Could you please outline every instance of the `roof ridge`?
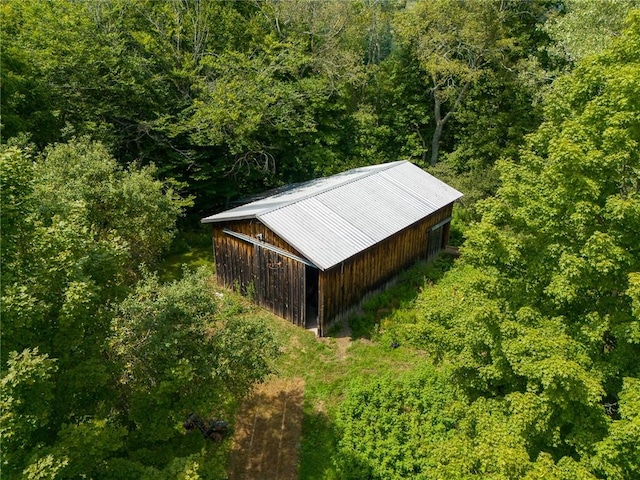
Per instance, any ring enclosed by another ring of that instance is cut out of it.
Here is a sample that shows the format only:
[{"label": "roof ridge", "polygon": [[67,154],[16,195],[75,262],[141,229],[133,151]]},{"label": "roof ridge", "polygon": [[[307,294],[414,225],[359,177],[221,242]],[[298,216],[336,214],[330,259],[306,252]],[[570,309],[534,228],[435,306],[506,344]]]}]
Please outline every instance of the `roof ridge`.
[{"label": "roof ridge", "polygon": [[[376,166],[384,166],[384,168],[380,168],[380,170],[376,170],[372,168],[370,172],[356,178],[339,183],[339,184],[330,186],[310,195],[293,200],[290,202],[262,212],[256,215],[256,219],[262,216],[290,206],[310,198],[316,197],[322,194],[368,177],[374,174],[391,169],[404,163],[411,163],[406,160],[401,160],[399,161],[370,165],[362,167],[358,167],[326,177],[322,177],[310,180],[304,183],[301,187],[307,183],[310,183],[316,180],[326,179],[345,174],[360,168],[368,168]],[[291,192],[284,192],[280,195],[283,195]],[[273,198],[279,196],[275,195]]]}]

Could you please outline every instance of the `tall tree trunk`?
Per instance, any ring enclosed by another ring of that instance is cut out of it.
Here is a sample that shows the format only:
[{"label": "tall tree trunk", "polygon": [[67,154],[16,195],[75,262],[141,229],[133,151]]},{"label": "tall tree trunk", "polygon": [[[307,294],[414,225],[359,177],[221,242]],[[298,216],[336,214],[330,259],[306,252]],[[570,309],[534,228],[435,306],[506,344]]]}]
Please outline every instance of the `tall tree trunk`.
[{"label": "tall tree trunk", "polygon": [[433,166],[437,164],[439,156],[439,146],[444,126],[448,120],[453,114],[464,97],[471,83],[470,81],[467,81],[458,95],[452,107],[443,118],[441,114],[441,101],[438,95],[439,90],[437,81],[434,77],[433,80],[434,86],[432,90],[434,99],[434,115],[436,126],[432,139],[430,165]]},{"label": "tall tree trunk", "polygon": [[440,140],[444,126],[445,120],[440,120],[436,119],[436,128],[432,137],[430,165],[434,167],[437,163],[439,155],[439,146]]}]

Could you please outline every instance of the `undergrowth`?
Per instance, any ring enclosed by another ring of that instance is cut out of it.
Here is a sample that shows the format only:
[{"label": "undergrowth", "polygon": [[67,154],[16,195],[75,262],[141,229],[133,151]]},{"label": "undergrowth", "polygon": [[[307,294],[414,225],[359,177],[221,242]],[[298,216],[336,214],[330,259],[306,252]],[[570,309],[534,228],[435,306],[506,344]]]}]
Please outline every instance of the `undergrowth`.
[{"label": "undergrowth", "polygon": [[409,345],[398,344],[386,327],[399,316],[409,315],[420,291],[436,283],[453,266],[454,258],[442,254],[435,262],[418,264],[401,275],[395,284],[385,291],[373,297],[363,305],[363,314],[351,318],[352,339],[342,338],[332,331],[334,335],[319,340],[310,332],[292,325],[284,320],[274,316],[272,322],[277,340],[281,346],[282,355],[276,362],[275,368],[279,377],[299,377],[305,380],[305,389],[303,409],[304,415],[300,450],[299,475],[300,480],[337,480],[341,478],[336,461],[341,434],[336,424],[340,407],[352,386],[375,378],[392,377],[413,371],[421,365],[432,364],[431,358],[424,352]]},{"label": "undergrowth", "polygon": [[175,280],[179,280],[185,267],[189,269],[194,270],[200,267],[207,267],[214,273],[214,264],[211,235],[206,231],[193,231],[181,232],[174,240],[167,255],[160,263],[158,267],[158,271],[159,277],[162,282],[169,282]]},{"label": "undergrowth", "polygon": [[422,288],[432,285],[441,279],[444,274],[453,267],[454,260],[453,256],[441,254],[434,262],[420,262],[401,274],[392,286],[363,303],[360,314],[354,315],[348,320],[354,338],[378,338],[384,331],[385,319],[399,312],[411,311],[414,302]]},{"label": "undergrowth", "polygon": [[[353,386],[375,378],[392,377],[413,371],[421,365],[433,363],[426,353],[409,345],[399,345],[385,327],[403,315],[409,315],[420,291],[437,282],[453,265],[453,258],[442,255],[434,262],[418,264],[402,274],[393,286],[372,298],[363,305],[362,314],[351,318],[352,338],[340,338],[336,330],[332,336],[319,339],[311,332],[296,326],[254,305],[245,297],[228,289],[215,287],[221,300],[220,315],[264,319],[269,325],[280,348],[280,355],[273,359],[274,376],[282,378],[302,378],[304,382],[303,419],[298,476],[302,480],[339,480],[341,476],[336,461],[341,435],[336,422],[342,404]],[[167,258],[163,278],[173,275],[171,264],[177,264],[180,271],[189,258],[196,259],[200,250],[196,247]],[[213,271],[210,249],[207,245],[206,250]]]}]

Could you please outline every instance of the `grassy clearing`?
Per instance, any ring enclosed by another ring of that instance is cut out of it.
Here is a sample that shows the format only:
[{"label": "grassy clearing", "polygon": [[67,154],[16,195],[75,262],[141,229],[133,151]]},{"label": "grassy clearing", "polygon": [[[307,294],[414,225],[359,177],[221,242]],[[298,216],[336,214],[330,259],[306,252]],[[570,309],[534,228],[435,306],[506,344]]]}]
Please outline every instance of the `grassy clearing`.
[{"label": "grassy clearing", "polygon": [[193,247],[189,250],[184,252],[171,254],[165,258],[159,267],[159,277],[162,282],[167,282],[180,279],[185,266],[190,269],[196,269],[203,266],[211,269],[212,274],[214,270],[213,256],[211,247],[196,246],[198,247]]},{"label": "grassy clearing", "polygon": [[[340,404],[352,383],[410,370],[422,363],[431,361],[425,352],[403,345],[394,345],[393,328],[387,328],[408,315],[415,315],[414,304],[421,290],[434,284],[453,266],[453,258],[443,255],[436,262],[418,264],[401,275],[393,286],[372,298],[363,305],[361,314],[350,318],[351,338],[342,336],[336,330],[332,336],[318,340],[313,333],[300,328],[254,305],[245,298],[229,290],[224,290],[221,314],[226,316],[260,318],[270,325],[281,348],[281,355],[273,363],[276,376],[283,379],[303,378],[305,383],[303,406],[302,438],[300,447],[299,476],[301,480],[335,480],[339,478],[333,463],[339,437],[335,424]],[[213,273],[213,260],[210,245],[203,242],[167,256],[160,270],[161,280],[166,281],[180,278],[184,264],[190,268],[208,265]]]},{"label": "grassy clearing", "polygon": [[252,304],[246,299],[230,291],[224,292],[221,314],[263,319],[270,325],[281,348],[281,356],[273,361],[274,375],[282,379],[302,378],[305,384],[303,406],[302,438],[300,448],[299,476],[301,480],[339,479],[332,463],[339,436],[335,426],[335,420],[339,406],[351,383],[374,377],[410,370],[421,362],[430,361],[422,351],[402,346],[395,349],[384,335],[379,335],[373,340],[365,338],[354,339],[335,337],[317,339],[313,333],[300,328]]},{"label": "grassy clearing", "polygon": [[182,233],[175,238],[169,253],[163,260],[158,267],[159,278],[163,282],[168,282],[180,279],[184,268],[195,269],[203,266],[211,269],[212,274],[214,271],[214,267],[212,245],[210,235],[204,231]]},{"label": "grassy clearing", "polygon": [[394,315],[400,315],[413,311],[414,302],[422,289],[429,287],[441,279],[445,272],[453,266],[454,258],[448,255],[442,255],[432,262],[420,262],[400,275],[394,285],[365,302],[362,307],[362,314],[352,317],[349,322],[354,338],[362,337],[372,339],[379,338],[384,332],[384,325],[393,320]]},{"label": "grassy clearing", "polygon": [[[275,363],[277,376],[287,378],[302,377],[305,381],[302,434],[299,469],[300,480],[338,479],[331,460],[339,437],[335,427],[335,417],[339,406],[351,382],[411,369],[426,358],[423,352],[405,347],[393,348],[386,341],[373,341],[363,338],[351,341],[345,338],[328,338],[320,340],[313,334],[292,325],[274,316],[271,321],[277,337],[282,346],[282,355]],[[347,341],[346,354],[341,354]]]},{"label": "grassy clearing", "polygon": [[421,352],[404,348],[392,349],[384,344],[359,339],[352,342],[344,360],[331,363],[328,367],[322,368],[329,374],[320,376],[312,375],[307,384],[305,397],[300,466],[300,480],[339,479],[333,464],[333,457],[339,438],[339,433],[334,425],[339,406],[351,384],[366,378],[373,378],[404,370],[412,369],[419,362],[424,361],[424,356]]},{"label": "grassy clearing", "polygon": [[352,339],[335,336],[318,340],[312,333],[294,326],[274,316],[271,321],[283,354],[276,362],[275,367],[279,376],[288,378],[301,377],[305,379],[304,412],[299,470],[299,479],[304,480],[331,480],[339,478],[332,461],[339,437],[335,422],[339,406],[351,383],[382,376],[410,370],[422,363],[431,361],[425,352],[404,345],[394,346],[395,340],[384,327],[405,316],[414,314],[413,305],[422,288],[428,288],[440,279],[453,265],[453,258],[442,255],[436,262],[419,264],[405,272],[391,288],[373,297],[363,305],[362,314],[354,317],[349,322],[352,329]]}]

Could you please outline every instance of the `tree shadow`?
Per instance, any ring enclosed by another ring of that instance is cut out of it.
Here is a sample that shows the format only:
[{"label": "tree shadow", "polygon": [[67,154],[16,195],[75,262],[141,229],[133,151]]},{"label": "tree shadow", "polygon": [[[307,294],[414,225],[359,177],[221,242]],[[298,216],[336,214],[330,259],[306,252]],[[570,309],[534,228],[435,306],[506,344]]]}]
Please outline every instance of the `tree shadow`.
[{"label": "tree shadow", "polygon": [[335,426],[324,412],[320,412],[308,406],[305,411],[302,427],[301,458],[299,476],[300,479],[309,480],[321,480],[335,477],[329,474],[335,471],[333,460],[333,456],[337,449],[337,445],[339,437],[337,432]]},{"label": "tree shadow", "polygon": [[276,379],[258,387],[244,403],[237,414],[228,470],[228,480],[241,479],[268,478],[282,480],[296,480],[298,476],[299,447],[303,420],[302,404],[303,400],[304,382],[300,379]]}]

